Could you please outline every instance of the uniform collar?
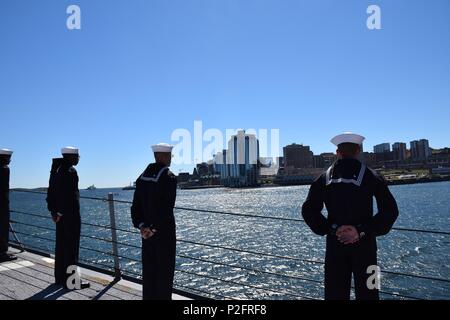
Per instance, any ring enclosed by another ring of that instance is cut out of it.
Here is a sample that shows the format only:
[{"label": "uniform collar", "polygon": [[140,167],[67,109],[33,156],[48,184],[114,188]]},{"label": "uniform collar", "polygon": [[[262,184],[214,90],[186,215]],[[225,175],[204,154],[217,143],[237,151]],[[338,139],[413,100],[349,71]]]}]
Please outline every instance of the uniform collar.
[{"label": "uniform collar", "polygon": [[64,157],[62,163],[61,161],[61,166],[69,168],[74,166],[66,159]]},{"label": "uniform collar", "polygon": [[161,167],[166,167],[166,165],[160,162],[155,162],[154,165],[163,168]]},{"label": "uniform collar", "polygon": [[358,159],[354,158],[341,158],[336,161],[336,163],[351,164],[360,164],[360,161]]}]

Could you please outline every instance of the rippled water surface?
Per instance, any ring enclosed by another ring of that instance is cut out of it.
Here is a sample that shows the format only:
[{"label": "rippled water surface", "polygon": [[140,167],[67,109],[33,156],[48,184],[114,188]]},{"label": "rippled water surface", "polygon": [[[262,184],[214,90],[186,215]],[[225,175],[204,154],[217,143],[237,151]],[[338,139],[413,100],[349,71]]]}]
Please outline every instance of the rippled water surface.
[{"label": "rippled water surface", "polygon": [[[312,234],[303,222],[268,219],[192,211],[177,209],[176,215],[178,244],[176,285],[182,289],[190,288],[194,293],[219,298],[227,297],[257,299],[298,299],[308,297],[323,298],[323,276],[324,238]],[[310,186],[294,186],[252,189],[218,189],[178,190],[176,206],[234,213],[300,219],[300,209]],[[450,236],[393,230],[389,235],[379,238],[379,264],[383,270],[428,276],[436,278],[450,279]],[[450,231],[450,182],[435,183],[395,186],[390,187],[399,205],[400,215],[394,227]],[[382,297],[386,299],[399,298],[395,294],[432,299],[450,299],[450,282],[421,279],[389,273],[382,273]],[[11,209],[44,216],[48,219],[12,212],[12,219],[34,225],[53,228],[47,214],[44,195],[18,192],[11,192]],[[110,238],[110,231],[98,227],[82,225],[81,258],[86,261],[112,267],[112,257],[97,251],[111,251],[111,243],[92,238]],[[133,275],[140,275],[140,249],[133,247],[141,245],[137,233],[118,231],[118,241],[132,246],[120,245],[121,267]],[[54,231],[15,223],[15,228],[23,243],[52,253],[53,243],[47,239],[54,239]],[[108,202],[82,199],[82,221],[87,223],[109,225]],[[115,203],[117,228],[132,230],[129,203]],[[133,191],[123,191],[119,189],[100,189],[93,191],[82,191],[82,196],[103,198],[110,192],[114,193],[114,198],[127,201],[132,199]],[[195,243],[211,245],[206,247]],[[246,253],[237,250],[251,251]]]}]

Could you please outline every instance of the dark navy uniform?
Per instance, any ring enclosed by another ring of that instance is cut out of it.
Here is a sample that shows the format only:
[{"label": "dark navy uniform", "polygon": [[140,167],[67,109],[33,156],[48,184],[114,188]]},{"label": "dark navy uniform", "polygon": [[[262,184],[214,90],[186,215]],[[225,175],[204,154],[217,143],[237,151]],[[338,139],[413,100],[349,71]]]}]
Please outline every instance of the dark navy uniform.
[{"label": "dark navy uniform", "polygon": [[50,180],[50,184],[47,197],[48,208],[51,212],[53,216],[60,215],[60,220],[56,224],[55,270],[55,283],[65,285],[68,277],[67,270],[69,266],[78,264],[79,248],[81,226],[79,194],[78,183],[79,179],[76,169],[64,159],[55,159],[59,161],[56,170]]},{"label": "dark navy uniform", "polygon": [[[351,276],[353,273],[354,278],[356,299],[379,299],[379,292],[375,289],[370,290],[366,284],[368,278],[367,267],[377,264],[377,250],[376,237],[387,234],[392,227],[398,216],[398,210],[396,202],[382,177],[356,159],[345,158],[336,161],[327,171],[315,180],[311,187],[307,198],[302,207],[302,214],[305,221],[315,234],[322,235],[327,235],[326,244],[325,273],[325,300],[346,300],[350,298]],[[342,225],[354,225],[360,235],[360,240],[352,244],[342,244],[337,238],[335,234],[336,229]],[[373,197],[375,197],[379,213],[373,216]],[[321,213],[324,203],[328,212],[327,218]]]},{"label": "dark navy uniform", "polygon": [[10,218],[9,199],[9,189],[10,171],[8,166],[0,166],[0,256],[6,255],[8,250],[9,244],[9,222]]},{"label": "dark navy uniform", "polygon": [[175,265],[176,244],[175,221],[173,210],[175,204],[177,181],[175,175],[169,171],[169,168],[159,163],[154,163],[149,165],[141,176],[137,179],[133,202],[131,209],[131,213],[133,225],[137,228],[143,227],[147,227],[158,230],[153,236],[147,239],[142,239],[143,288],[143,300],[171,300]]}]

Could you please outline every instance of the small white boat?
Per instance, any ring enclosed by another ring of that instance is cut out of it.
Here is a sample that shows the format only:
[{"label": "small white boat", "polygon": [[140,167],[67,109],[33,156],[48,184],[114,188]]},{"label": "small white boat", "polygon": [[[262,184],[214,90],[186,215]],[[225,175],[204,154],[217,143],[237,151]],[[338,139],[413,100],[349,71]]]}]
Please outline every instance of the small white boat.
[{"label": "small white boat", "polygon": [[132,183],[129,184],[131,185],[122,188],[122,190],[135,190],[136,188],[136,182]]}]

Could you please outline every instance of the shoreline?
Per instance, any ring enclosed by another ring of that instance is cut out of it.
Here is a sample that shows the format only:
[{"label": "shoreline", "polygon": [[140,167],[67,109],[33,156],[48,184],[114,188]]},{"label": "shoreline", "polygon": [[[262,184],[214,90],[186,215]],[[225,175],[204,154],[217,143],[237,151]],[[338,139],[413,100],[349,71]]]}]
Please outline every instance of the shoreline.
[{"label": "shoreline", "polygon": [[[251,187],[227,187],[222,185],[216,186],[198,186],[183,188],[179,188],[182,190],[186,190],[209,189],[215,188],[238,189],[258,189],[262,188],[283,187],[298,186],[307,185],[311,185],[312,182],[306,182],[302,183],[296,183],[288,184],[290,183],[282,184],[264,184],[259,186]],[[414,179],[391,181],[387,181],[388,186],[399,185],[405,185],[420,184],[427,183],[442,182],[446,182],[450,181],[450,177],[445,177],[441,178],[432,178]]]},{"label": "shoreline", "polygon": [[428,178],[414,179],[402,180],[398,180],[388,181],[388,185],[397,185],[416,184],[426,183],[441,182],[445,182],[450,181],[450,176],[446,177],[438,178]]},{"label": "shoreline", "polygon": [[[251,187],[240,187],[242,188],[234,187],[228,187],[221,185],[204,186],[200,186],[180,187],[179,190],[189,190],[212,189],[224,188],[229,189],[258,189],[262,188],[283,187],[297,186],[306,185],[311,185],[311,182],[305,182],[303,183],[281,184],[264,184],[259,186]],[[450,181],[450,176],[446,177],[438,178],[429,178],[415,179],[387,181],[388,186],[397,185],[404,185],[419,184],[439,182],[446,182]],[[43,187],[37,188],[27,188],[19,187],[17,188],[11,188],[10,191],[42,191],[46,192],[47,188]],[[97,188],[97,190],[106,189],[123,189],[119,187],[112,187],[110,188]],[[81,191],[86,189],[80,189]]]},{"label": "shoreline", "polygon": [[204,186],[179,186],[179,189],[184,190],[188,190],[205,189],[210,189],[221,188],[225,188],[225,186],[221,185],[206,185]]}]

